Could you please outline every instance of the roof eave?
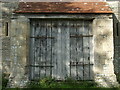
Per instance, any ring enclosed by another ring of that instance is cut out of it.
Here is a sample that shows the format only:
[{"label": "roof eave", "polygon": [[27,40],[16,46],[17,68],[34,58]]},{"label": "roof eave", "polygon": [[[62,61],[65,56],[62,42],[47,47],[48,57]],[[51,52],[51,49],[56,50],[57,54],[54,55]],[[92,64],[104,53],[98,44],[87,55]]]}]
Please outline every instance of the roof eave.
[{"label": "roof eave", "polygon": [[105,13],[109,14],[113,14],[113,12],[111,11],[96,11],[92,12],[88,11],[82,12],[75,12],[71,11],[67,12],[55,12],[45,11],[43,12],[39,11],[41,12],[37,11],[16,11],[13,13],[20,14],[24,14],[29,13],[27,14],[31,13],[38,14],[43,13],[41,14],[46,13],[52,14],[57,13],[63,13],[74,14],[78,13],[79,14],[84,13],[82,14],[87,13],[88,14],[93,13],[95,13],[98,14],[96,13],[101,14],[105,14],[103,13],[107,14]]}]

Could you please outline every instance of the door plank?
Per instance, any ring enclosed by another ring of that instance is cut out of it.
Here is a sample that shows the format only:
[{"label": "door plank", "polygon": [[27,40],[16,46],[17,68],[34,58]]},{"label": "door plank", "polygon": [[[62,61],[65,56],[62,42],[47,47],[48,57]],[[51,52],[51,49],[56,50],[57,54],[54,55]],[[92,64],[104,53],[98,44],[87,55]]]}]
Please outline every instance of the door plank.
[{"label": "door plank", "polygon": [[[31,39],[30,40],[31,43],[30,48],[30,65],[33,64],[34,64],[34,47],[35,39],[33,38]],[[34,28],[35,23],[33,21],[31,24],[31,31],[30,36],[34,36],[35,34],[34,35],[35,27]],[[30,66],[30,79],[33,79],[34,75],[34,68]]]},{"label": "door plank", "polygon": [[[51,59],[52,61],[52,53],[51,55],[52,51],[51,40],[50,38],[46,38],[47,42],[46,53],[46,64],[45,62],[46,66],[52,66],[51,61],[52,63]],[[51,23],[52,22],[48,21],[46,23],[46,28],[47,32],[46,30],[46,35],[47,37],[51,37]],[[51,71],[52,67],[46,67],[46,76],[49,77],[51,76]]]},{"label": "door plank", "polygon": [[[82,48],[83,44],[83,37],[79,37],[81,38],[77,38],[77,59],[78,57],[77,62],[78,62],[77,71],[78,75],[77,79],[79,80],[83,80],[83,64],[82,66],[83,62],[83,46]],[[83,33],[83,19],[82,21],[78,21],[77,24],[78,28],[77,26],[77,31],[78,35],[82,35]],[[80,64],[81,64],[81,65],[80,66]]]},{"label": "door plank", "polygon": [[[89,68],[90,54],[89,55],[90,51],[89,47],[90,49],[89,44],[89,37],[83,37],[83,42],[84,40],[83,45],[84,59],[84,80],[89,80],[90,75],[88,74],[90,74],[89,71],[90,73]],[[83,34],[85,35],[89,35],[89,30],[88,23],[89,22],[85,21],[84,22],[83,31],[84,29]]]},{"label": "door plank", "polygon": [[70,76],[70,65],[69,67],[70,59],[70,35],[69,31],[70,33],[69,22],[69,21],[66,22],[67,26],[68,27],[64,28],[65,30],[65,39],[64,40],[66,52],[65,50],[65,68],[66,66],[65,71],[66,71],[65,78],[71,77]]},{"label": "door plank", "polygon": [[[61,46],[62,42],[61,37],[61,29],[62,28],[58,27],[58,31],[57,40],[57,62],[59,66],[58,65],[57,71],[58,69],[57,75],[57,79],[60,80],[62,79],[62,56],[61,55],[62,53],[61,48],[62,50]],[[60,24],[59,21],[58,24]]]},{"label": "door plank", "polygon": [[[90,51],[90,65],[89,63],[90,67],[89,65],[90,73],[90,80],[93,80],[94,73],[93,72],[94,59],[94,53],[93,46],[94,48],[93,43],[94,43],[93,40],[94,37],[90,37],[89,39]],[[89,21],[89,34],[92,35],[93,35],[92,26],[92,21]]]},{"label": "door plank", "polygon": [[52,40],[52,63],[54,67],[52,69],[52,77],[57,79],[58,73],[57,74],[58,70],[58,65],[59,65],[57,61],[58,60],[57,57],[57,40],[58,32],[58,28],[56,26],[57,21],[56,23],[56,21],[52,21],[52,37],[56,37],[53,39]]},{"label": "door plank", "polygon": [[[44,66],[46,62],[46,46],[47,42],[46,44],[46,39],[41,39],[41,65],[43,65]],[[45,21],[41,21],[41,26],[39,27],[43,28],[41,30],[41,36],[46,36],[46,30],[45,26],[46,28]],[[45,67],[41,67],[41,73],[40,74],[41,78],[44,78],[46,75],[45,71],[46,73]]]},{"label": "door plank", "polygon": [[60,65],[61,69],[61,80],[64,80],[66,71],[65,63],[66,59],[65,61],[66,57],[65,55],[66,51],[65,48],[66,50],[65,43],[66,45],[65,38],[66,40],[65,35],[65,28],[67,27],[63,26],[66,24],[65,21],[59,21],[59,25],[60,23],[59,27],[61,30],[61,67]]},{"label": "door plank", "polygon": [[[40,47],[39,43],[40,45],[40,40],[36,39],[35,40],[35,64],[34,65],[36,66],[40,64],[39,59],[40,61],[39,53],[40,55]],[[35,26],[36,28],[35,32],[35,36],[38,36],[40,32],[40,29],[39,24],[40,26],[39,22],[36,22],[37,25]],[[35,79],[39,79],[40,74],[39,71],[39,67],[34,67],[35,69],[35,73],[34,71],[35,75]]]},{"label": "door plank", "polygon": [[[70,38],[70,67],[71,71],[70,69],[70,74],[71,78],[75,79],[76,80],[76,38]],[[71,25],[70,30],[70,35],[76,35],[76,31],[74,27],[75,27],[75,26],[74,22],[70,22],[70,27]],[[73,65],[74,63],[75,65]]]},{"label": "door plank", "polygon": [[[68,22],[66,21],[60,21],[61,26],[60,24],[61,28],[60,26],[61,30],[61,43],[62,41],[61,46],[61,53],[62,51],[61,56],[61,61],[62,75],[62,80],[66,80],[64,79],[68,77],[68,75],[69,69],[68,71],[69,67],[69,33]],[[67,47],[68,47],[68,48],[67,49]]]}]

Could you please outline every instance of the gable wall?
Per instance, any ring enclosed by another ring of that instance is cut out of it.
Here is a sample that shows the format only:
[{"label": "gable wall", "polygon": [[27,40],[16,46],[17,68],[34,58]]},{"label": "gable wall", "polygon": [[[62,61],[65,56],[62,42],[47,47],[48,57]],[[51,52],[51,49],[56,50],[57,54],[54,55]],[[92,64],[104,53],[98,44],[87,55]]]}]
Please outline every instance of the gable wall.
[{"label": "gable wall", "polygon": [[[11,53],[10,46],[11,48],[10,41],[11,37],[10,36],[10,31],[11,17],[13,13],[11,12],[17,8],[18,3],[14,1],[15,2],[10,1],[12,2],[0,2],[0,8],[1,6],[0,11],[0,16],[1,14],[0,21],[0,25],[1,23],[0,27],[1,25],[0,34],[0,61],[3,61],[1,62],[4,67],[2,67],[2,71],[8,75],[9,77],[11,64],[10,55],[10,51]],[[8,34],[6,37],[6,21],[8,24]]]}]

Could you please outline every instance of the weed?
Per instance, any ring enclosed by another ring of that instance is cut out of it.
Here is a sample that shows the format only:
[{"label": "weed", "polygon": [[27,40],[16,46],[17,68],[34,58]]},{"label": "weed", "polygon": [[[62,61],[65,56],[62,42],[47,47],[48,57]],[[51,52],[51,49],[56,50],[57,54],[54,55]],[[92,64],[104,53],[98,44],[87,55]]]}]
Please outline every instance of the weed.
[{"label": "weed", "polygon": [[50,77],[46,77],[46,78],[41,79],[38,81],[30,82],[27,87],[30,88],[93,88],[97,87],[97,84],[95,82],[91,81],[76,81],[70,78],[67,78],[65,81],[59,82],[54,79]]},{"label": "weed", "polygon": [[4,72],[2,75],[2,88],[3,90],[7,87],[8,79],[6,74]]}]

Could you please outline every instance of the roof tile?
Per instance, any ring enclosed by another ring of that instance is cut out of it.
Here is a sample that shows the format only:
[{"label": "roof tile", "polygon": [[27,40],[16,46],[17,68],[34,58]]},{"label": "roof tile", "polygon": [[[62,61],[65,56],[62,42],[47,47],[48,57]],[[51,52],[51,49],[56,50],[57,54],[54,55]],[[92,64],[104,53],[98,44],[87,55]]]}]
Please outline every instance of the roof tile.
[{"label": "roof tile", "polygon": [[20,2],[19,5],[18,9],[14,11],[16,12],[14,13],[112,13],[112,11],[109,6],[108,6],[106,2],[27,2],[23,3],[25,2]]}]

